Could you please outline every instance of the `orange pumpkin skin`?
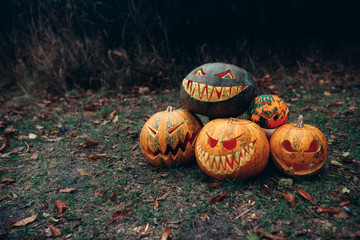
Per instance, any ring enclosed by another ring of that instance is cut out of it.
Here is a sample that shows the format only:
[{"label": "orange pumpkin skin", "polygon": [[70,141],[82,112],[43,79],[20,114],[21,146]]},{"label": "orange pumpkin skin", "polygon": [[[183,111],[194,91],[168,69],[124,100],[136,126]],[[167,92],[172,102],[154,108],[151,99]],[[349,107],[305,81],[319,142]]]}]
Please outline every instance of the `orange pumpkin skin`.
[{"label": "orange pumpkin skin", "polygon": [[230,179],[247,178],[260,174],[264,170],[267,165],[270,150],[268,141],[265,134],[258,125],[248,120],[231,118],[214,119],[206,124],[200,132],[196,142],[195,154],[197,162],[202,171],[208,175],[218,180]]},{"label": "orange pumpkin skin", "polygon": [[182,109],[173,110],[169,106],[166,111],[159,112],[150,117],[144,125],[140,134],[140,144],[142,152],[149,163],[155,166],[162,167],[167,166],[172,167],[191,162],[194,158],[194,148],[196,139],[199,132],[202,127],[201,121],[195,116],[186,110]]},{"label": "orange pumpkin skin", "polygon": [[256,123],[263,128],[270,129],[275,128],[282,125],[286,123],[289,117],[289,110],[285,102],[279,97],[275,95],[260,95],[253,100],[248,110],[248,119]]},{"label": "orange pumpkin skin", "polygon": [[298,119],[298,123],[285,124],[278,128],[272,135],[270,139],[270,146],[272,159],[276,167],[285,174],[292,176],[308,176],[319,172],[326,165],[328,154],[328,145],[324,134],[317,128],[308,124],[302,124],[302,116]]}]

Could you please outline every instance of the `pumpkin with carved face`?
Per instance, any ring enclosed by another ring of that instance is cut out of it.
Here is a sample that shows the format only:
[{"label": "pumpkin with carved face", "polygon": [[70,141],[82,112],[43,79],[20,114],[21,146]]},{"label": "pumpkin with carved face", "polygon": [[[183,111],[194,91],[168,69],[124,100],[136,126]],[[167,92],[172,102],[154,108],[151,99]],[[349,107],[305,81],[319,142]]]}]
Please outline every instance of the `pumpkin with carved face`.
[{"label": "pumpkin with carved face", "polygon": [[247,110],[251,102],[257,94],[257,87],[251,75],[243,69],[231,64],[219,63],[207,63],[196,68],[189,73],[183,80],[180,91],[180,98],[185,107],[191,112],[198,113],[212,118],[229,117],[237,117]]},{"label": "pumpkin with carved face", "polygon": [[202,126],[201,121],[195,116],[186,110],[182,109],[173,110],[173,107],[168,107],[166,111],[159,112],[150,117],[144,125],[140,134],[140,144],[142,152],[149,163],[157,167],[167,166],[172,167],[191,162],[194,158],[194,151],[195,141]]},{"label": "pumpkin with carved face", "polygon": [[270,139],[271,156],[273,161],[278,169],[288,175],[295,176],[305,176],[312,175],[318,172],[326,165],[328,154],[328,145],[324,134],[317,128],[308,124],[303,124],[303,118],[301,114],[298,119],[297,123],[285,124],[279,127],[272,135]]},{"label": "pumpkin with carved face", "polygon": [[265,134],[258,125],[248,120],[231,118],[224,118],[222,119],[215,119],[207,123],[200,132],[196,142],[195,153],[197,162],[202,171],[213,178],[220,180],[229,179],[248,178],[260,174],[265,168],[267,164],[270,150],[268,141]]},{"label": "pumpkin with carved face", "polygon": [[253,100],[248,110],[248,119],[256,123],[263,128],[270,129],[275,128],[282,125],[286,123],[289,117],[289,110],[285,102],[279,97],[275,95],[260,95]]}]

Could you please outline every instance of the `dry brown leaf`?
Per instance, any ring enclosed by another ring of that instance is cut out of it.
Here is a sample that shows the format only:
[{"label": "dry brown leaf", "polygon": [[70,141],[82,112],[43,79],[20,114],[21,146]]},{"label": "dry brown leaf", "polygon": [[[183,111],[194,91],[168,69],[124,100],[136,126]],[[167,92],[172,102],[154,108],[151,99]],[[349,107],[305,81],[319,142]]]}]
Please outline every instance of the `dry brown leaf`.
[{"label": "dry brown leaf", "polygon": [[125,215],[126,215],[130,214],[134,212],[132,209],[125,209],[123,210],[114,212],[113,215],[112,219],[105,225],[107,225],[111,224],[111,223],[120,218],[124,216]]},{"label": "dry brown leaf", "polygon": [[210,218],[207,214],[202,214],[201,217],[200,217],[203,222],[205,222],[207,219],[209,222]]},{"label": "dry brown leaf", "polygon": [[167,240],[171,232],[171,229],[169,228],[167,228],[162,234],[161,240]]},{"label": "dry brown leaf", "polygon": [[227,196],[227,192],[224,193],[220,195],[220,194],[216,196],[209,201],[210,204],[217,202],[218,202],[223,198],[226,196]]},{"label": "dry brown leaf", "polygon": [[75,191],[77,189],[75,188],[67,188],[63,189],[58,190],[62,193],[71,193]]},{"label": "dry brown leaf", "polygon": [[8,169],[0,169],[0,173],[5,172],[16,172],[14,170]]},{"label": "dry brown leaf", "polygon": [[9,178],[5,178],[3,179],[2,179],[1,183],[6,185],[7,184],[13,183],[17,180]]},{"label": "dry brown leaf", "polygon": [[309,193],[305,191],[298,189],[296,190],[298,194],[299,194],[304,198],[308,200],[312,203],[314,204],[315,202]]},{"label": "dry brown leaf", "polygon": [[10,147],[10,141],[8,140],[6,140],[0,148],[0,152],[4,152],[6,149]]},{"label": "dry brown leaf", "polygon": [[350,202],[350,200],[344,200],[346,201],[342,201],[339,205],[344,206],[348,205]]},{"label": "dry brown leaf", "polygon": [[94,160],[102,158],[107,156],[107,154],[94,154],[92,155],[91,155],[87,158],[89,159],[93,159]]},{"label": "dry brown leaf", "polygon": [[159,204],[156,198],[154,201],[154,209],[157,209],[159,206]]},{"label": "dry brown leaf", "polygon": [[84,171],[83,169],[76,169],[76,171],[82,175],[90,176],[91,174],[91,172]]},{"label": "dry brown leaf", "polygon": [[53,226],[54,225],[49,225],[49,229],[51,230],[52,236],[56,237],[61,235],[61,230],[60,229]]},{"label": "dry brown leaf", "polygon": [[59,213],[63,213],[67,208],[66,204],[61,200],[54,200],[55,203],[59,212]]},{"label": "dry brown leaf", "polygon": [[114,191],[110,196],[109,199],[112,201],[114,199],[115,195]]},{"label": "dry brown leaf", "polygon": [[318,207],[316,210],[317,213],[325,213],[338,214],[340,212],[339,209],[335,209],[330,207]]},{"label": "dry brown leaf", "polygon": [[328,91],[324,91],[324,95],[327,96],[331,96],[332,94]]},{"label": "dry brown leaf", "polygon": [[103,196],[107,190],[108,189],[103,189],[105,190],[96,190],[94,193],[95,196]]},{"label": "dry brown leaf", "polygon": [[38,158],[39,154],[40,153],[37,152],[33,153],[30,157],[31,160],[36,160]]},{"label": "dry brown leaf", "polygon": [[19,221],[12,225],[12,226],[17,227],[24,226],[30,223],[35,221],[36,220],[38,215],[36,214],[34,215],[32,215],[32,216]]},{"label": "dry brown leaf", "polygon": [[346,102],[333,102],[335,103],[331,103],[326,106],[327,108],[334,107],[339,107],[345,103]]},{"label": "dry brown leaf", "polygon": [[289,193],[282,193],[281,196],[286,199],[286,201],[292,205],[293,206],[295,206],[295,198],[293,194]]}]

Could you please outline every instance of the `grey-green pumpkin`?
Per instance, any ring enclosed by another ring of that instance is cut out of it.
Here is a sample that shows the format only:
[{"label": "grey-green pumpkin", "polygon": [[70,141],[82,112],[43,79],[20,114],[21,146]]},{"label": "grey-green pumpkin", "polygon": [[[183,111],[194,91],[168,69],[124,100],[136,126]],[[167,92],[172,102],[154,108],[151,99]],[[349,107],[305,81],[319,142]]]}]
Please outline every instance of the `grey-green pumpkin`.
[{"label": "grey-green pumpkin", "polygon": [[257,87],[251,75],[245,70],[237,66],[230,64],[216,62],[202,65],[192,70],[183,80],[180,90],[180,99],[184,105],[189,111],[213,118],[230,117],[236,117],[246,112],[251,102],[257,96]]}]

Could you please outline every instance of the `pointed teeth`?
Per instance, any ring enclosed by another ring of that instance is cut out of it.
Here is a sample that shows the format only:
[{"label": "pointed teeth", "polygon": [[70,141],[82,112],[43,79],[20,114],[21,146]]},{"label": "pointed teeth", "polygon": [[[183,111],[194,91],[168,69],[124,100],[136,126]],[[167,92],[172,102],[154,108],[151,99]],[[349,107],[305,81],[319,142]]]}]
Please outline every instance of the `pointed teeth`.
[{"label": "pointed teeth", "polygon": [[182,85],[185,90],[189,95],[197,100],[208,102],[214,102],[223,101],[233,97],[238,94],[245,89],[246,89],[247,85],[239,86],[215,86],[204,84],[205,83],[195,82],[187,79],[183,79]]},{"label": "pointed teeth", "polygon": [[197,158],[202,165],[205,166],[208,171],[212,171],[216,174],[230,174],[235,171],[239,169],[243,166],[247,164],[247,162],[251,161],[254,150],[254,142],[250,142],[248,146],[246,146],[240,150],[232,153],[228,153],[227,155],[213,155],[203,150],[199,144],[196,145]]}]

